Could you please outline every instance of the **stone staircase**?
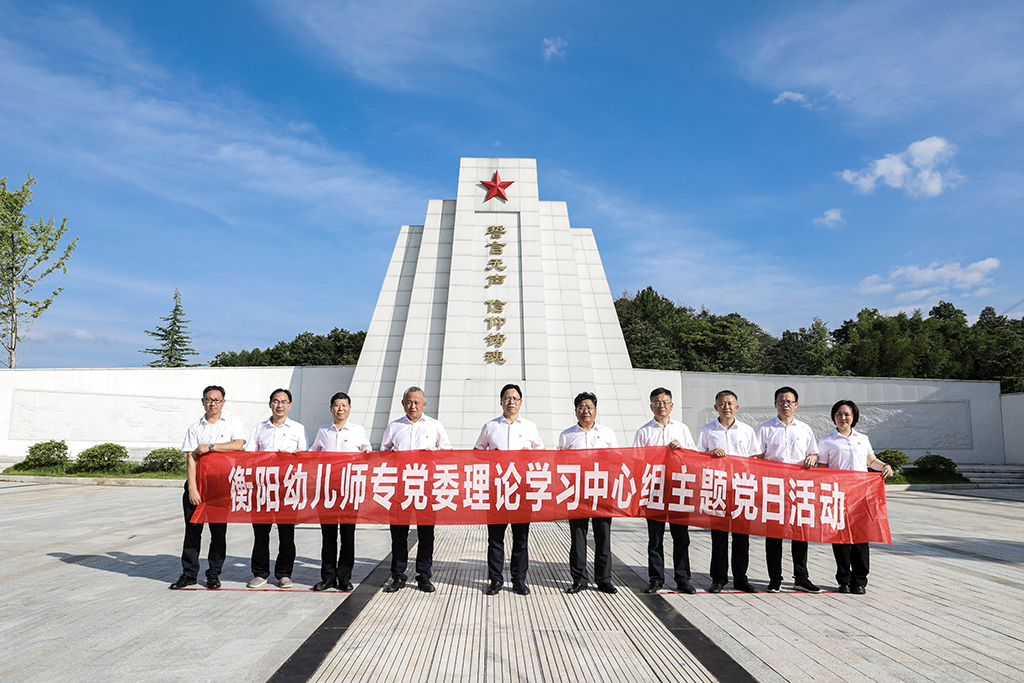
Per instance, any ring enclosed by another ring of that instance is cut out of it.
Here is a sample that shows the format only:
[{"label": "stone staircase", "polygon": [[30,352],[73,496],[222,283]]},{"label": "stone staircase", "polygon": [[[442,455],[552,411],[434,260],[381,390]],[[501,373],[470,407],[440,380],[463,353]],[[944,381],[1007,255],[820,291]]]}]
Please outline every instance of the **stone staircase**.
[{"label": "stone staircase", "polygon": [[998,465],[958,465],[957,471],[965,476],[973,483],[983,486],[1024,486],[1024,466]]}]

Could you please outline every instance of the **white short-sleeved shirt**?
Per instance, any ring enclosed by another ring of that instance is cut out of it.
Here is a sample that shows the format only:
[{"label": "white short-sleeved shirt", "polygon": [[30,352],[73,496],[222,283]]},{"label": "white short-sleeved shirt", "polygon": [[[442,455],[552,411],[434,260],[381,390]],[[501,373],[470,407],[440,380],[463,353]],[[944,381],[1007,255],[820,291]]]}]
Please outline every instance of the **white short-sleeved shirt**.
[{"label": "white short-sleeved shirt", "polygon": [[696,446],[692,437],[690,429],[683,423],[670,419],[668,423],[663,427],[653,418],[636,432],[633,442],[633,447],[658,446],[666,446],[673,441],[678,441],[684,449],[696,450]]},{"label": "white short-sleeved shirt", "polygon": [[565,450],[594,449],[601,448],[619,448],[615,433],[609,428],[596,424],[589,430],[584,430],[577,424],[561,432],[559,437],[558,450]]},{"label": "white short-sleeved shirt", "polygon": [[312,451],[341,452],[370,452],[372,448],[364,428],[357,424],[348,422],[339,430],[334,423],[321,426],[310,449]]},{"label": "white short-sleeved shirt", "polygon": [[197,422],[192,424],[188,429],[185,436],[182,448],[186,453],[191,453],[202,444],[210,444],[225,443],[240,439],[245,440],[243,428],[239,419],[222,413],[218,420],[214,423],[208,423],[204,412]]},{"label": "white short-sleeved shirt", "polygon": [[443,425],[437,420],[426,415],[422,415],[415,423],[411,422],[408,417],[404,416],[389,423],[385,430],[382,440],[381,450],[411,451],[416,450],[451,450],[453,447]]},{"label": "white short-sleeved shirt", "polygon": [[544,448],[538,429],[534,423],[519,416],[511,423],[503,415],[485,423],[475,444],[473,449],[490,450],[538,450]]},{"label": "white short-sleeved shirt", "polygon": [[849,437],[843,436],[836,430],[821,439],[818,444],[818,463],[836,469],[863,471],[867,470],[868,456],[873,453],[868,437],[864,434],[853,429]]},{"label": "white short-sleeved shirt", "polygon": [[257,425],[253,432],[250,440],[247,444],[247,451],[278,451],[289,452],[306,451],[308,447],[307,436],[303,425],[287,418],[281,426],[274,426],[269,419]]},{"label": "white short-sleeved shirt", "polygon": [[725,428],[717,419],[701,427],[699,435],[698,447],[701,451],[712,452],[721,447],[727,455],[749,457],[758,455],[762,452],[761,445],[753,428],[737,419],[731,427]]},{"label": "white short-sleeved shirt", "polygon": [[802,464],[807,456],[816,454],[816,441],[810,426],[794,418],[788,426],[776,417],[761,424],[757,429],[757,436],[761,443],[764,450],[766,460],[794,464]]}]

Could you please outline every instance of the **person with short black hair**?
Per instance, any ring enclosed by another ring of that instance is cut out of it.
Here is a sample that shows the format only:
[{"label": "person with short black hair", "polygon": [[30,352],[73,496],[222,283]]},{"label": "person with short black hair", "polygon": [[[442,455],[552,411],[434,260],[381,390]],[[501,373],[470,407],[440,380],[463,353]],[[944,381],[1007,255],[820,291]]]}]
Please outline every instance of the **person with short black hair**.
[{"label": "person with short black hair", "polygon": [[[653,419],[637,430],[632,447],[666,446],[672,449],[697,450],[690,431],[686,424],[670,419],[673,407],[671,390],[659,386],[651,392],[650,396]],[[648,565],[649,583],[644,592],[650,594],[656,593],[665,585],[664,548],[665,521],[647,519],[648,535]],[[675,583],[679,592],[691,594],[696,592],[692,585],[688,550],[690,543],[688,525],[668,523],[673,542],[673,559]]]},{"label": "person with short black hair", "polygon": [[[570,595],[586,590],[588,583],[586,561],[588,527],[593,524],[595,543],[594,572],[598,590],[612,595],[618,592],[611,580],[611,546],[610,542],[611,518],[597,517],[598,518],[569,519],[571,533],[570,568],[573,583],[565,592]],[[609,428],[596,424],[597,407],[597,396],[590,392],[580,392],[574,400],[577,423],[560,433],[558,450],[573,450],[611,448],[619,448],[615,433]]]},{"label": "person with short black hair", "polygon": [[[834,431],[820,440],[818,444],[818,464],[825,467],[862,472],[866,470],[880,471],[886,479],[894,474],[891,466],[877,458],[866,435],[854,429],[859,420],[860,414],[857,404],[850,400],[840,400],[833,405],[831,413],[833,421],[837,426]],[[837,566],[836,578],[839,593],[865,594],[870,564],[868,543],[842,544],[833,543],[832,547]]]},{"label": "person with short black hair", "polygon": [[[279,388],[271,392],[269,404],[272,412],[271,417],[256,426],[249,441],[247,450],[257,452],[290,452],[307,451],[308,443],[304,426],[287,417],[292,405],[292,394],[289,389]],[[251,569],[254,577],[246,586],[252,589],[261,588],[267,585],[270,574],[270,535],[273,524],[253,524],[254,542],[251,558]],[[296,553],[294,538],[295,524],[277,524],[279,547],[274,569],[279,588],[288,589],[294,585],[291,579]]]},{"label": "person with short black hair", "polygon": [[[502,388],[499,396],[502,415],[484,424],[473,448],[480,450],[536,450],[545,448],[536,425],[520,415],[523,398],[520,386],[509,383]],[[529,560],[529,523],[513,523],[511,527],[513,541],[510,566],[510,571],[514,592],[521,595],[529,595],[530,589],[526,582]],[[488,541],[487,560],[489,584],[485,591],[486,595],[497,595],[503,586],[503,573],[505,550],[505,535],[508,524],[488,524]]]},{"label": "person with short black hair", "polygon": [[[762,456],[765,460],[793,464],[799,464],[807,469],[817,464],[817,442],[809,425],[795,418],[795,412],[798,405],[798,392],[791,387],[785,386],[776,390],[773,400],[778,416],[761,424],[756,431],[763,448]],[[783,575],[782,562],[783,538],[765,537],[765,552],[769,581],[767,590],[770,594],[780,592]],[[816,594],[821,590],[810,581],[807,565],[808,541],[792,540],[791,545],[795,589]]]},{"label": "person with short black hair", "polygon": [[[389,423],[382,438],[381,451],[452,450],[452,444],[443,426],[439,421],[424,414],[426,406],[425,394],[420,387],[411,386],[403,394],[402,405],[405,415]],[[391,573],[392,581],[384,588],[384,592],[393,593],[404,587],[408,578],[406,572],[408,561],[408,534],[410,525],[392,525],[390,527],[392,552]],[[434,525],[417,525],[418,538],[416,563],[417,585],[422,592],[433,593],[436,589],[431,580],[435,530]]]},{"label": "person with short black hair", "polygon": [[[246,441],[241,423],[237,418],[222,414],[226,396],[224,388],[218,385],[210,385],[203,390],[204,415],[187,429],[182,449],[187,455],[187,475],[183,497],[183,507],[185,522],[185,532],[182,555],[182,572],[177,581],[170,585],[170,589],[181,589],[197,583],[203,523],[194,524],[190,521],[197,507],[202,501],[197,485],[196,470],[198,458],[217,451],[226,452],[243,450]],[[208,555],[207,588],[218,590],[221,586],[220,575],[226,555],[226,537],[227,523],[209,523],[211,540]]]},{"label": "person with short black hair", "polygon": [[[739,408],[737,395],[728,389],[716,393],[714,408],[720,417],[701,427],[698,444],[700,450],[710,453],[715,457],[737,456],[742,457],[758,457],[763,450],[752,427],[736,419]],[[720,593],[728,582],[729,558],[729,531],[711,529],[712,547],[710,572],[712,583],[708,590],[712,593]],[[749,563],[749,535],[732,532],[732,555],[733,585],[738,590],[751,593],[759,592],[750,583],[746,574]]]},{"label": "person with short black hair", "polygon": [[[321,524],[322,545],[321,554],[321,581],[312,587],[314,591],[323,591],[333,587],[345,592],[354,590],[351,580],[354,564],[355,524]],[[333,419],[332,423],[321,426],[310,449],[314,452],[371,452],[372,448],[364,428],[348,420],[351,409],[351,398],[344,392],[337,392],[331,397],[330,408]]]}]

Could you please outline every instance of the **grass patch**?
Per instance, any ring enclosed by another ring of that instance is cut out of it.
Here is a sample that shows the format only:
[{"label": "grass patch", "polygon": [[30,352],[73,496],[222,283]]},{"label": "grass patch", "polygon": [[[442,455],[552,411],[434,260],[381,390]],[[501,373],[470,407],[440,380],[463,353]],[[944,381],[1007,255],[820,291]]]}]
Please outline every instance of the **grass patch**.
[{"label": "grass patch", "polygon": [[165,472],[153,472],[140,463],[125,463],[117,467],[107,470],[84,472],[75,472],[72,467],[43,467],[27,469],[17,469],[13,466],[6,468],[3,473],[9,475],[64,477],[119,478],[156,479],[185,480],[187,474],[184,470]]}]

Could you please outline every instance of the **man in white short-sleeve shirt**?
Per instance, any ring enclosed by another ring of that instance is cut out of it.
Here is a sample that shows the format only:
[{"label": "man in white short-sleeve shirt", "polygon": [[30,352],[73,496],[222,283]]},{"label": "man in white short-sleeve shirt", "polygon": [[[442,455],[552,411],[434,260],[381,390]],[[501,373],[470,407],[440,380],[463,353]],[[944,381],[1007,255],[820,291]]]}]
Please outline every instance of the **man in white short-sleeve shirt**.
[{"label": "man in white short-sleeve shirt", "polygon": [[[198,458],[217,451],[226,452],[241,450],[245,444],[244,431],[238,418],[222,414],[225,401],[225,392],[222,386],[212,385],[203,390],[204,415],[187,429],[182,449],[187,455],[187,476],[183,498],[183,506],[185,521],[185,532],[182,555],[182,572],[177,581],[170,585],[170,589],[180,589],[197,583],[203,524],[192,524],[190,520],[201,500],[197,484],[196,469]],[[208,557],[209,567],[206,574],[208,588],[217,589],[221,587],[220,575],[226,555],[226,523],[209,523],[211,540]]]},{"label": "man in white short-sleeve shirt", "polygon": [[[381,451],[452,450],[452,445],[443,426],[439,421],[424,414],[426,403],[424,392],[421,388],[414,386],[404,391],[402,403],[405,416],[393,421],[386,427],[382,440]],[[391,582],[385,587],[384,592],[393,593],[404,587],[408,578],[406,572],[408,561],[408,539],[409,525],[390,525],[392,543]],[[421,591],[429,593],[436,590],[431,580],[435,530],[434,525],[417,525],[418,538],[416,563],[417,585]]]},{"label": "man in white short-sleeve shirt", "polygon": [[[738,398],[734,392],[725,389],[716,395],[714,408],[720,417],[701,428],[697,448],[718,457],[736,456],[743,457],[758,457],[762,451],[754,429],[750,426],[737,420],[735,416],[739,409]],[[712,553],[710,571],[712,582],[708,592],[720,593],[728,582],[729,558],[728,540],[729,532],[711,529]],[[732,555],[733,585],[738,590],[751,593],[758,592],[747,580],[747,570],[749,563],[749,536],[732,532]]]},{"label": "man in white short-sleeve shirt", "polygon": [[[592,522],[594,530],[595,549],[594,572],[598,590],[612,595],[618,592],[611,580],[611,547],[610,542],[611,518],[569,519],[571,535],[570,568],[573,583],[565,592],[569,594],[576,594],[586,589],[588,584],[586,563],[588,527]],[[558,450],[571,450],[613,448],[619,448],[614,432],[609,428],[596,424],[597,396],[589,392],[581,392],[574,400],[577,424],[560,433]]]},{"label": "man in white short-sleeve shirt", "polygon": [[[304,426],[288,417],[292,402],[292,395],[289,389],[279,388],[272,392],[269,403],[272,413],[271,417],[256,426],[248,443],[247,450],[257,452],[277,451],[290,453],[308,450],[308,444]],[[248,588],[261,588],[267,585],[270,574],[270,535],[273,524],[257,524],[253,523],[254,543],[251,558],[252,580],[247,584]],[[285,589],[293,587],[293,583],[290,577],[293,570],[296,551],[294,540],[295,524],[277,524],[279,548],[274,567],[274,574],[280,588]]]},{"label": "man in white short-sleeve shirt", "polygon": [[[333,587],[347,593],[354,589],[351,579],[354,562],[355,524],[321,524],[322,543],[321,556],[321,581],[312,587],[314,591],[323,591]],[[331,397],[330,408],[333,419],[332,423],[320,427],[310,450],[314,452],[356,452],[369,453],[372,449],[364,427],[349,421],[352,399],[344,392],[337,392]]]},{"label": "man in white short-sleeve shirt", "polygon": [[[523,398],[520,387],[515,384],[507,384],[501,389],[500,398],[502,415],[484,424],[473,448],[479,450],[496,450],[507,451],[544,449],[536,424],[520,416]],[[516,523],[511,525],[513,541],[510,569],[514,592],[520,595],[528,595],[530,590],[526,582],[529,560],[528,555],[529,523]],[[485,591],[486,595],[497,595],[503,586],[503,573],[505,550],[505,535],[508,524],[488,524],[488,539],[487,560],[489,584]]]},{"label": "man in white short-sleeve shirt", "polygon": [[[762,445],[764,460],[801,465],[806,468],[815,466],[817,462],[817,444],[810,426],[794,417],[798,403],[798,395],[796,389],[787,386],[776,389],[774,401],[778,416],[761,424],[756,431]],[[808,541],[791,540],[791,549],[794,571],[794,588],[806,592],[817,593],[821,590],[810,581],[807,565]],[[767,537],[765,541],[766,564],[769,576],[768,593],[780,592],[783,575],[782,565],[783,539]]]},{"label": "man in white short-sleeve shirt", "polygon": [[[651,392],[650,396],[653,419],[641,427],[634,436],[633,447],[664,446],[674,449],[697,450],[690,431],[685,424],[670,418],[673,407],[671,391],[663,387],[658,387]],[[649,583],[644,592],[650,594],[657,593],[665,584],[664,549],[665,521],[647,519],[648,535],[648,561]],[[689,594],[696,593],[692,585],[688,550],[690,542],[687,525],[668,523],[673,542],[673,559],[675,580],[678,591]]]}]

